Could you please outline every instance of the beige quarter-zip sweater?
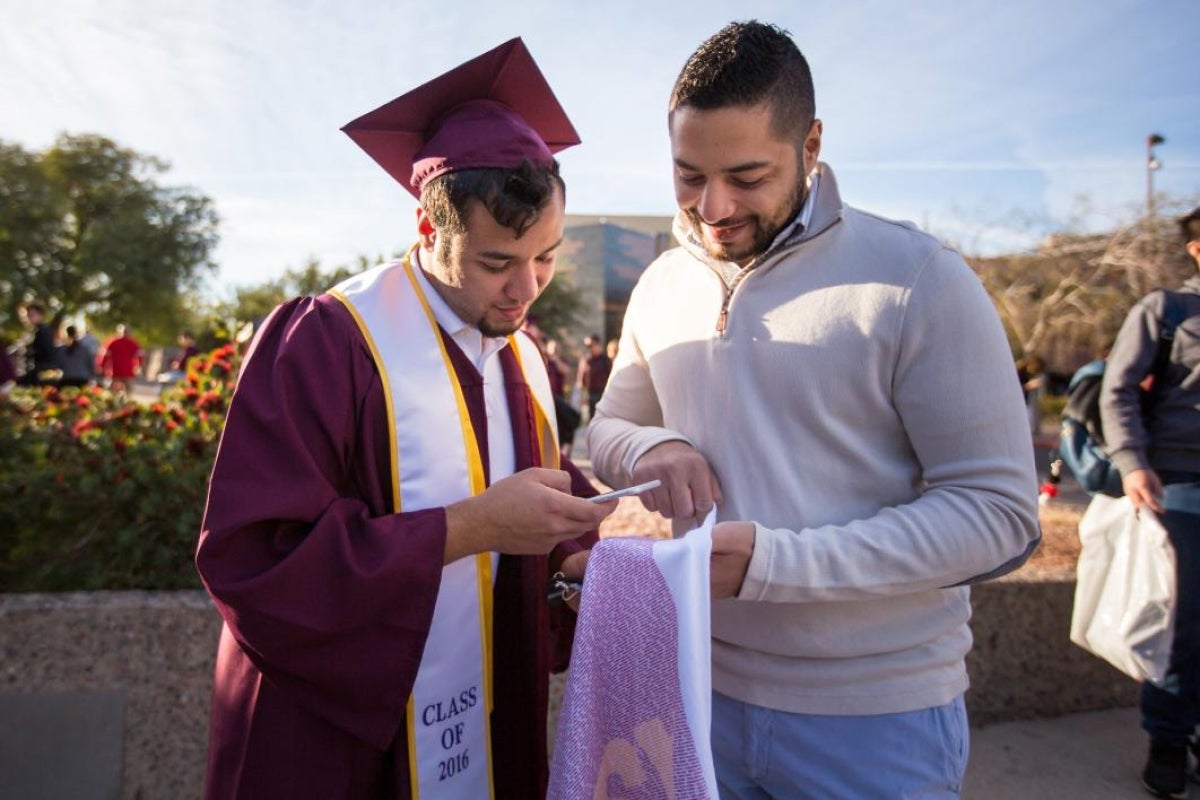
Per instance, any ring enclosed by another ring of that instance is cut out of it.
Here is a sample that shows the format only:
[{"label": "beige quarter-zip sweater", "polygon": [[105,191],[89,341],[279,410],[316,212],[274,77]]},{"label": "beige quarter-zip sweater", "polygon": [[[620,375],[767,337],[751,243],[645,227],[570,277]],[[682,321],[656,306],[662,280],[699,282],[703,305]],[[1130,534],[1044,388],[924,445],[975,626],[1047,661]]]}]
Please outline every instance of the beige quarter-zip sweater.
[{"label": "beige quarter-zip sweater", "polygon": [[[832,171],[822,164],[815,194],[802,220],[785,231],[731,291],[680,219],[675,232],[684,245],[662,255],[644,273],[631,297],[613,373],[588,436],[595,473],[611,485],[624,486],[637,459],[655,444],[675,438],[690,442],[708,458],[725,494],[718,519],[755,521],[756,545],[740,594],[713,606],[713,687],[739,700],[786,711],[823,714],[878,714],[926,708],[948,702],[968,687],[964,657],[971,645],[969,589],[961,584],[1020,562],[1038,541],[1035,468],[1025,409],[1002,325],[981,284],[959,255],[910,226],[843,206]],[[725,305],[724,331],[717,329]]]}]

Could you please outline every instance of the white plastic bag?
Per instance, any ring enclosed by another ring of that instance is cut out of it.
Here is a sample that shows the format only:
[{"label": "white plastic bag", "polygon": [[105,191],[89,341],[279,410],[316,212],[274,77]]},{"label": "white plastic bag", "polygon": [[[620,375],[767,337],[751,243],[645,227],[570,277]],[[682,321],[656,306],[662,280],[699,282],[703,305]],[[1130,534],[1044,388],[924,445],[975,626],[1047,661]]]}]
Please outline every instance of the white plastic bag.
[{"label": "white plastic bag", "polygon": [[1082,546],[1077,566],[1077,579],[1070,638],[1074,643],[1105,660],[1134,679],[1160,682],[1165,676],[1171,652],[1176,594],[1175,554],[1160,520],[1149,508],[1136,511],[1127,497],[1114,498],[1098,493],[1088,507],[1078,527]]}]

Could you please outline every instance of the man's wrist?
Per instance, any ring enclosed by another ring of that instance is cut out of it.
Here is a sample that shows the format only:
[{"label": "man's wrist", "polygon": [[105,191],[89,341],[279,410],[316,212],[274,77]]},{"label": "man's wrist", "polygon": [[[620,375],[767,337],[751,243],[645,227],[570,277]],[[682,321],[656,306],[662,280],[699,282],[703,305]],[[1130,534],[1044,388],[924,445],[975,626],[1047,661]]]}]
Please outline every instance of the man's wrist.
[{"label": "man's wrist", "polygon": [[468,498],[445,507],[446,535],[445,563],[450,563],[463,557],[491,549],[483,541],[486,528],[476,511],[475,498]]}]

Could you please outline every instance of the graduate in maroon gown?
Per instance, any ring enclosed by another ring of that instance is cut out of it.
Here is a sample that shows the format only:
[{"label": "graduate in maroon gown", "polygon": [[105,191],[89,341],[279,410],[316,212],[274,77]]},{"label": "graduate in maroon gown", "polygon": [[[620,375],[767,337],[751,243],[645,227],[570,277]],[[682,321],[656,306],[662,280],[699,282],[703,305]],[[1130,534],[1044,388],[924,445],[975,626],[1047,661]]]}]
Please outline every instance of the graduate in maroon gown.
[{"label": "graduate in maroon gown", "polygon": [[521,41],[516,38],[347,125],[345,131],[418,198],[417,243],[403,260],[369,270],[317,297],[294,300],[273,311],[250,348],[230,408],[214,468],[196,560],[203,580],[224,619],[215,674],[206,794],[210,798],[539,798],[547,779],[546,718],[549,672],[566,667],[574,611],[547,603],[547,580],[556,572],[581,580],[598,523],[617,505],[581,499],[596,493],[576,468],[558,461],[552,394],[537,348],[519,330],[534,299],[551,279],[562,234],[564,187],[552,153],[579,140]]}]

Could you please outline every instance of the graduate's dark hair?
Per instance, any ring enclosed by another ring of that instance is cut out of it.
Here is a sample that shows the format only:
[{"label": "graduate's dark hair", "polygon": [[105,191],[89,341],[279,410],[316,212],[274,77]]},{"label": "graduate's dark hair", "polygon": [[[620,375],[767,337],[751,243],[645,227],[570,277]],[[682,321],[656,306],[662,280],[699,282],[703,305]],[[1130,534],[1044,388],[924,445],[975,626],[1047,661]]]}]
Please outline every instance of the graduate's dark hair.
[{"label": "graduate's dark hair", "polygon": [[815,94],[809,65],[787,31],[773,25],[752,20],[731,23],[700,45],[685,64],[676,81],[670,99],[668,120],[680,106],[690,106],[699,110],[712,110],[734,106],[751,107],[767,102],[772,110],[773,133],[781,140],[795,138],[798,147],[802,144],[815,118]]},{"label": "graduate's dark hair", "polygon": [[471,200],[479,200],[499,224],[514,231],[518,238],[534,224],[551,201],[555,186],[565,195],[565,188],[556,159],[549,164],[539,165],[526,161],[515,169],[493,168],[475,168],[452,171],[431,179],[422,187],[420,203],[437,230],[448,235],[441,238],[442,256],[448,256],[451,238],[466,231]]}]

